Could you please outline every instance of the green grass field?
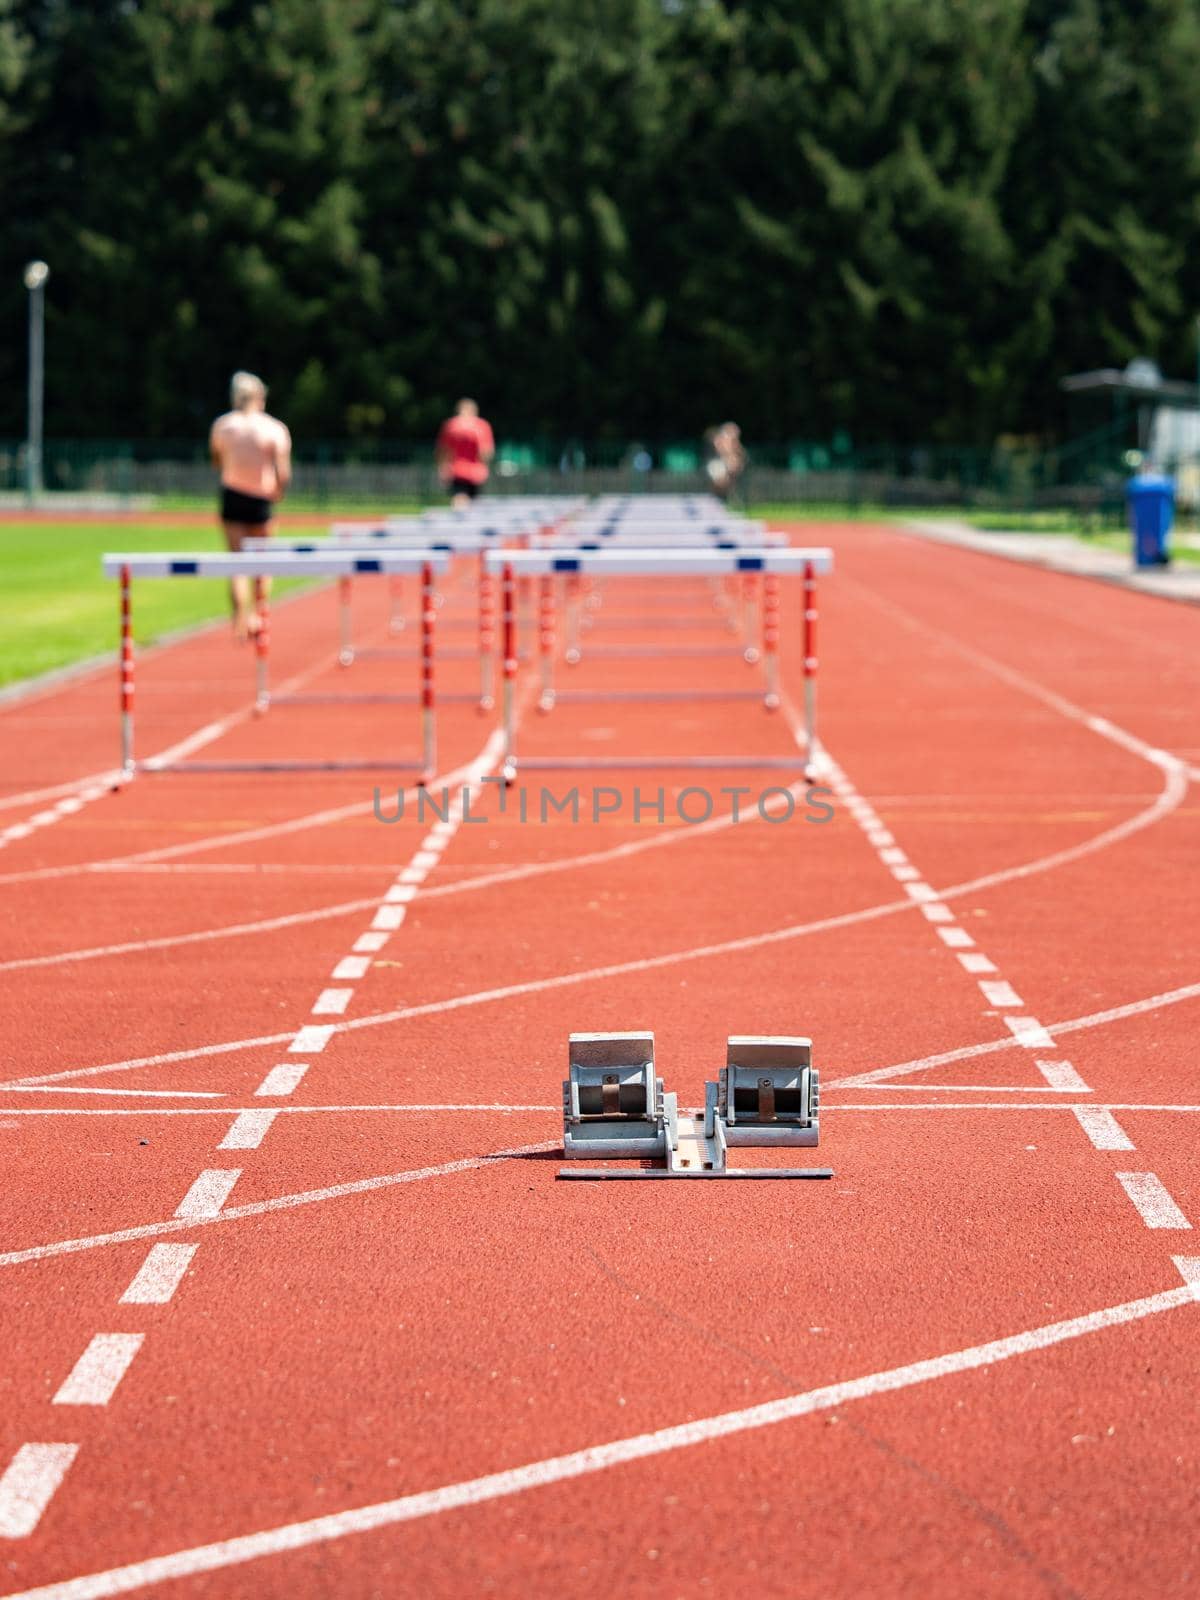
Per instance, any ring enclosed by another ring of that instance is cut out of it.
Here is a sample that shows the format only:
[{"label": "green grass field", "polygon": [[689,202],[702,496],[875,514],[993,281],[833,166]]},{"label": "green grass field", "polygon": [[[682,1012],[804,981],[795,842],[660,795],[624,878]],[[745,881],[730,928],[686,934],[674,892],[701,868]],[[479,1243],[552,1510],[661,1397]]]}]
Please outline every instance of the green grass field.
[{"label": "green grass field", "polygon": [[[116,650],[119,605],[115,583],[102,577],[99,558],[107,551],[217,550],[223,547],[216,526],[190,525],[143,527],[121,522],[39,522],[0,524],[0,607],[6,622],[0,633],[0,686]],[[173,631],[228,614],[226,586],[218,580],[165,581],[145,580],[137,585],[134,612],[136,641],[143,646]],[[750,515],[798,521],[845,516],[824,508],[762,505],[750,508]],[[1088,534],[1082,527],[1056,524],[1042,531],[1073,532],[1101,546],[1128,551],[1129,534],[1113,530]],[[1175,542],[1176,559],[1200,564],[1200,551]],[[297,585],[279,584],[280,593]],[[971,519],[985,526],[983,517]]]},{"label": "green grass field", "polygon": [[[0,634],[0,685],[32,676],[116,649],[118,628],[117,584],[101,575],[100,558],[107,551],[213,550],[223,548],[217,529],[193,526],[143,528],[122,523],[0,523],[0,606],[7,620]],[[134,615],[136,642],[146,644],[174,630],[227,613],[227,588],[220,580],[164,581],[146,580],[136,585]]]}]

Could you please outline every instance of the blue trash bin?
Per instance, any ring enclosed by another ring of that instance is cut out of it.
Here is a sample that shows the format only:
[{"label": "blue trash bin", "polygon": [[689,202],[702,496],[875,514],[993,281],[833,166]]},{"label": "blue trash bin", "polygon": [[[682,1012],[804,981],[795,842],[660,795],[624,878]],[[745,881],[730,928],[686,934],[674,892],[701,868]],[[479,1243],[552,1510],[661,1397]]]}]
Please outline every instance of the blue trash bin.
[{"label": "blue trash bin", "polygon": [[1171,477],[1151,472],[1140,472],[1129,481],[1126,489],[1134,544],[1134,562],[1138,568],[1168,565],[1170,560],[1169,535],[1174,516],[1175,486]]}]

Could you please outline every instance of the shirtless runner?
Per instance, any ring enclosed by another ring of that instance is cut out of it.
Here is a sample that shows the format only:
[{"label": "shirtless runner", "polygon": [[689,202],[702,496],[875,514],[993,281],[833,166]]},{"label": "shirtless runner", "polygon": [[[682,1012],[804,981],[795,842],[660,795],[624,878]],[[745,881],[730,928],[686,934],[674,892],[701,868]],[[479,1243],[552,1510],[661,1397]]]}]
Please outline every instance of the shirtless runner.
[{"label": "shirtless runner", "polygon": [[[231,380],[232,410],[215,419],[209,436],[212,462],[220,473],[221,493],[220,515],[227,546],[232,551],[240,551],[244,537],[271,534],[275,505],[286,489],[291,477],[291,437],[285,425],[265,412],[267,389],[259,377],[239,370]],[[230,584],[233,624],[236,637],[243,641],[258,630],[258,618],[252,604],[249,580],[238,576]],[[265,589],[269,592],[269,580],[263,580]]]}]

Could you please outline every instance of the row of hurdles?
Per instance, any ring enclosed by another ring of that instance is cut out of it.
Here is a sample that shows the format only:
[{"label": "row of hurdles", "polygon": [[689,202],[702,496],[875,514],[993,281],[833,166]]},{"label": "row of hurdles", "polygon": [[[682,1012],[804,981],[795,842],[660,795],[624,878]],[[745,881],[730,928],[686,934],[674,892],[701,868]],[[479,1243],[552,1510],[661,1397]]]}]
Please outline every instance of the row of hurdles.
[{"label": "row of hurdles", "polygon": [[[494,710],[497,667],[500,674],[505,777],[513,780],[517,771],[517,682],[522,661],[537,655],[539,674],[537,708],[545,715],[566,697],[556,685],[560,613],[566,616],[564,660],[571,666],[581,661],[583,632],[601,616],[610,578],[649,578],[655,603],[680,594],[680,579],[704,578],[711,606],[739,636],[736,649],[744,661],[763,666],[762,690],[736,692],[735,698],[760,698],[768,712],[779,706],[780,579],[800,578],[806,771],[816,764],[817,577],[832,569],[832,553],[825,547],[791,547],[786,539],[698,497],[689,502],[630,497],[621,502],[537,501],[372,523],[336,524],[328,540],[254,540],[241,553],[106,554],[102,570],[119,582],[121,625],[120,670],[121,774],[126,780],[139,771],[402,771],[426,781],[436,773],[438,701],[474,700],[482,713]],[[421,717],[421,753],[416,759],[308,757],[282,760],[203,761],[136,759],[134,745],[133,579],[237,576],[254,581],[259,624],[254,643],[257,713],[284,703],[418,703]],[[416,690],[356,695],[353,691],[272,697],[268,676],[271,634],[266,580],[273,578],[336,578],[339,589],[339,660],[345,667],[366,654],[415,659],[411,646],[354,647],[349,621],[352,587],[358,578],[388,579],[391,633],[404,631],[401,586],[406,577],[419,580]],[[479,693],[438,696],[436,677],[439,637],[437,580],[462,558],[473,558],[478,592],[477,636]],[[669,765],[797,766],[796,757],[708,758],[669,761]],[[705,698],[704,690],[661,692],[653,686],[614,698]],[[580,758],[523,760],[522,766],[544,770],[582,764]],[[650,657],[673,653],[661,643],[611,649]],[[588,766],[647,765],[649,760],[588,759]],[[656,606],[641,619],[661,627],[669,614]],[[677,653],[716,653],[682,645]]]}]

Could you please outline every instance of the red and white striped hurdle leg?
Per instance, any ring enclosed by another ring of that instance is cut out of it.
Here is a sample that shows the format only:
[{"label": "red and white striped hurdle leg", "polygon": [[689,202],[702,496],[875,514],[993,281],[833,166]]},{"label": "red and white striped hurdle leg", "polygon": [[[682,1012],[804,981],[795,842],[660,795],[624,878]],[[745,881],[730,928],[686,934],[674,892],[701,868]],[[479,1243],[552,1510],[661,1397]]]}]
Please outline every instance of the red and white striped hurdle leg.
[{"label": "red and white striped hurdle leg", "polygon": [[131,577],[128,565],[122,565],[120,573],[120,641],[119,664],[121,742],[121,768],[123,776],[132,777],[135,769],[134,750],[134,654],[131,615]]},{"label": "red and white striped hurdle leg", "polygon": [[494,688],[495,617],[495,586],[493,577],[487,566],[485,552],[481,551],[479,555],[479,628],[480,690],[479,709],[482,714],[493,709],[495,703]]},{"label": "red and white striped hurdle leg", "polygon": [[388,580],[389,612],[388,632],[395,636],[404,631],[405,623],[403,607],[403,578],[398,575],[391,575]]},{"label": "red and white striped hurdle leg", "polygon": [[552,574],[547,573],[540,576],[539,603],[539,639],[541,686],[538,708],[540,712],[547,713],[554,708],[555,694],[553,663],[556,641],[554,579]]},{"label": "red and white striped hurdle leg", "polygon": [[817,736],[816,713],[816,679],[818,668],[817,643],[817,625],[818,619],[816,577],[814,565],[809,561],[804,568],[803,580],[804,626],[803,640],[806,755],[806,770],[809,775],[815,775],[820,753]]},{"label": "red and white striped hurdle leg", "polygon": [[515,728],[515,681],[518,667],[517,650],[516,587],[512,566],[506,562],[502,576],[503,637],[503,711],[504,753],[502,776],[506,784],[514,783],[516,775]]},{"label": "red and white striped hurdle leg", "polygon": [[754,641],[755,627],[756,594],[757,590],[756,576],[753,571],[743,572],[742,585],[742,613],[743,655],[748,664],[755,664],[759,658],[759,650]]},{"label": "red and white striped hurdle leg", "polygon": [[569,665],[576,665],[581,660],[580,641],[580,619],[582,588],[581,579],[579,573],[569,573],[566,579],[566,646],[564,658]]},{"label": "red and white striped hurdle leg", "polygon": [[421,784],[429,782],[435,774],[437,761],[436,728],[434,631],[436,619],[436,598],[432,564],[426,563],[422,566],[421,583],[421,692],[423,755]]},{"label": "red and white striped hurdle leg", "polygon": [[343,576],[338,579],[339,624],[339,664],[344,667],[349,666],[354,660],[351,605],[352,587],[350,576]]},{"label": "red and white striped hurdle leg", "polygon": [[255,636],[256,692],[255,707],[256,714],[263,714],[269,709],[270,699],[268,672],[269,650],[269,606],[267,590],[267,580],[259,575],[255,580],[254,599],[258,627]]},{"label": "red and white striped hurdle leg", "polygon": [[764,575],[762,630],[764,668],[766,680],[764,704],[768,711],[777,710],[780,704],[778,647],[779,639],[779,584],[777,575],[770,572]]}]

